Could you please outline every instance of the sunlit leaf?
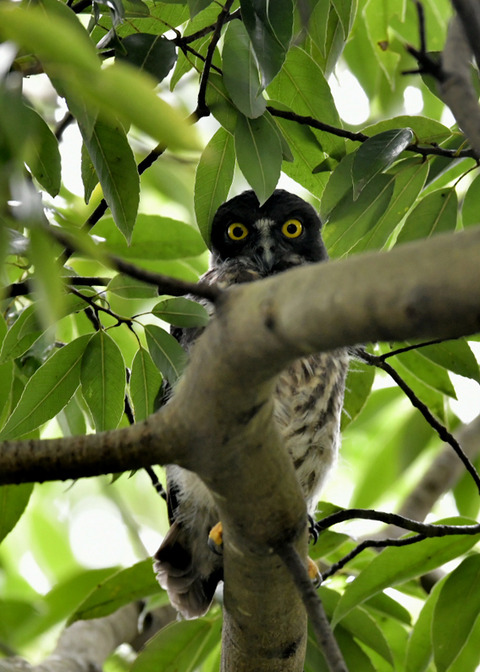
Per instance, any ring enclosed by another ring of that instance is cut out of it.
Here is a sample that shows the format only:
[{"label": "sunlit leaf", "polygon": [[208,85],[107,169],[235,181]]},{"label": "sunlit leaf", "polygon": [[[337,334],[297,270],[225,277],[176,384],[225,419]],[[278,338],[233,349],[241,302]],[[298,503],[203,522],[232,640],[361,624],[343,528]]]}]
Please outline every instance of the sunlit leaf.
[{"label": "sunlit leaf", "polygon": [[194,197],[195,211],[198,227],[207,245],[210,241],[210,230],[213,217],[220,204],[226,200],[233,178],[235,163],[234,141],[232,136],[221,127],[214,135],[206,147],[197,166]]},{"label": "sunlit leaf", "polygon": [[173,385],[183,371],[187,360],[187,355],[175,338],[159,327],[155,325],[146,325],[145,330],[148,347],[153,360],[155,364],[171,385]]},{"label": "sunlit leaf", "polygon": [[158,294],[156,287],[126,275],[120,274],[116,274],[109,283],[107,289],[111,292],[119,296],[130,299],[149,298],[157,296]]},{"label": "sunlit leaf", "polygon": [[197,302],[182,297],[167,299],[163,300],[155,305],[151,312],[160,319],[176,326],[185,327],[202,327],[207,325],[209,320],[209,316],[207,311],[204,306]]},{"label": "sunlit leaf", "polygon": [[56,246],[52,245],[52,237],[40,227],[35,226],[30,229],[30,257],[35,269],[33,283],[43,306],[40,316],[45,329],[55,323],[64,313],[65,305],[65,299],[64,284],[60,275],[60,268],[56,260],[58,252]]},{"label": "sunlit leaf", "polygon": [[[328,84],[320,68],[308,53],[296,47],[290,49],[282,70],[268,87],[268,93],[270,97],[286,105],[296,113],[319,118],[324,122],[337,127],[341,127],[340,119]],[[345,143],[344,139],[313,128],[314,133],[318,140],[324,152],[338,160],[342,158],[345,152]]]},{"label": "sunlit leaf", "polygon": [[92,134],[83,132],[83,139],[103,190],[104,196],[113,214],[114,221],[129,243],[130,241],[137,214],[139,199],[139,176],[133,153],[128,142],[123,128],[118,124],[112,125],[99,121],[95,124]]},{"label": "sunlit leaf", "polygon": [[130,381],[130,393],[134,409],[136,423],[147,418],[154,410],[154,403],[162,383],[162,377],[154,363],[148,351],[141,346],[133,359]]},{"label": "sunlit leaf", "polygon": [[[384,589],[426,573],[468,551],[479,539],[480,535],[459,535],[440,538],[428,538],[420,542],[403,547],[389,547],[383,550],[352,583],[348,585],[335,611],[334,622],[338,623],[355,606],[363,602],[376,593]],[[473,525],[474,521],[462,518],[455,518],[437,521],[441,524],[460,525]]]},{"label": "sunlit leaf", "polygon": [[477,175],[468,188],[462,204],[462,218],[463,226],[466,227],[474,226],[480,223],[480,214],[478,205],[480,198],[480,175]]},{"label": "sunlit leaf", "polygon": [[279,179],[282,161],[282,153],[281,144],[277,134],[263,117],[256,119],[250,119],[246,117],[239,117],[235,133],[235,147],[238,163],[243,174],[255,192],[260,202],[265,202],[273,192]]},{"label": "sunlit leaf", "polygon": [[466,643],[479,616],[480,610],[480,555],[474,554],[467,558],[451,573],[443,584],[434,609],[432,627],[433,647],[435,664],[438,672],[446,672],[459,654]]},{"label": "sunlit leaf", "polygon": [[83,396],[92,414],[97,432],[113,429],[117,427],[123,414],[126,378],[125,365],[122,354],[116,343],[105,331],[101,330],[90,338],[82,358],[80,379]]},{"label": "sunlit leaf", "polygon": [[20,485],[7,485],[0,487],[0,541],[2,541],[15,526],[25,510],[33,490],[33,484],[22,484]]},{"label": "sunlit leaf", "polygon": [[59,349],[37,370],[29,380],[17,405],[0,433],[2,439],[19,437],[35,429],[55,416],[68,402],[79,385],[80,367],[83,354],[89,340],[90,336],[85,334]]},{"label": "sunlit leaf", "polygon": [[437,600],[446,578],[446,577],[437,582],[428,596],[416,621],[411,633],[408,644],[406,659],[406,672],[424,672],[427,668],[432,656],[432,622],[434,610]]},{"label": "sunlit leaf", "polygon": [[450,187],[433,191],[420,200],[418,204],[409,215],[404,225],[397,238],[397,244],[431,236],[443,232],[455,230],[457,219],[457,196],[454,188]]},{"label": "sunlit leaf", "polygon": [[92,590],[88,596],[80,605],[70,620],[100,618],[112,613],[122,606],[157,593],[163,592],[155,577],[152,566],[152,560],[149,558],[108,577]]},{"label": "sunlit leaf", "polygon": [[28,152],[26,162],[36,180],[51,196],[55,196],[59,193],[61,181],[61,162],[58,142],[54,134],[44,120],[36,111],[25,105],[25,110],[27,114],[27,120],[31,125],[33,129],[34,141],[29,143]]},{"label": "sunlit leaf", "polygon": [[473,352],[467,341],[462,339],[449,340],[444,342],[421,348],[420,351],[422,355],[439,365],[459,375],[473,379],[480,383],[480,378],[479,365]]},{"label": "sunlit leaf", "polygon": [[42,335],[43,331],[39,323],[36,307],[33,304],[24,309],[9,329],[5,337],[0,354],[0,365],[10,359],[14,359],[20,356],[29,349],[38,338]]},{"label": "sunlit leaf", "polygon": [[127,259],[143,259],[148,260],[175,259],[200,255],[205,249],[205,245],[198,231],[193,227],[183,222],[156,215],[139,214],[133,231],[130,246],[120,233],[110,217],[104,217],[93,229],[94,235],[105,239],[105,243],[99,242],[98,249],[113,253]]},{"label": "sunlit leaf", "polygon": [[356,418],[363,408],[370,393],[375,376],[375,368],[358,361],[353,360],[350,365],[345,385],[345,396],[342,414],[341,426],[343,430]]}]

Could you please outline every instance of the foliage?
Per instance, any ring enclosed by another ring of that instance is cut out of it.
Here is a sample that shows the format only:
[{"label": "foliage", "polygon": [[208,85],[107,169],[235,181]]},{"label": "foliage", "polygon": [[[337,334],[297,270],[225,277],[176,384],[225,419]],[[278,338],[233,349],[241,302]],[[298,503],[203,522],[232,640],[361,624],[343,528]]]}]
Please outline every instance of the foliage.
[{"label": "foliage", "polygon": [[[109,254],[174,278],[194,282],[206,268],[206,243],[213,212],[227,196],[249,184],[264,201],[282,179],[318,206],[325,224],[324,238],[332,258],[385,249],[409,241],[477,225],[480,195],[476,164],[458,127],[446,121],[446,110],[427,77],[401,75],[415,66],[403,45],[419,43],[415,3],[366,0],[297,1],[234,0],[223,7],[210,0],[78,2],[27,0],[0,5],[0,51],[11,66],[0,72],[0,252],[4,290],[0,323],[0,439],[63,436],[115,428],[150,415],[164,378],[173,384],[185,365],[185,355],[165,325],[204,326],[209,316],[199,305],[112,269]],[[40,654],[67,619],[102,617],[133,599],[165,599],[152,574],[142,539],[166,528],[165,510],[140,473],[107,486],[103,479],[75,484],[70,491],[58,485],[0,487],[1,586],[0,653]],[[364,550],[319,590],[346,660],[354,670],[474,670],[478,664],[478,594],[479,558],[475,537],[454,536],[383,551]],[[348,376],[342,464],[327,493],[340,506],[398,508],[410,487],[440,448],[440,439],[396,387],[374,386],[374,369],[355,360]],[[406,343],[378,344],[375,353],[386,356],[422,404],[443,424],[454,429],[460,423],[448,402],[458,394],[451,372],[480,383],[479,367],[468,341],[460,340],[410,349]],[[167,625],[126,670],[211,670],[217,665],[220,613],[216,610],[199,622]],[[131,539],[118,567],[89,568],[77,555],[70,525],[99,501],[128,527]],[[353,73],[369,99],[370,113],[361,132],[342,121],[342,110],[331,89],[334,74]],[[311,552],[327,568],[355,548],[354,533],[325,531]],[[427,48],[441,51],[451,10],[447,0],[424,2]],[[478,514],[478,495],[466,477],[454,488],[453,525]],[[419,577],[454,559],[456,568],[428,594]],[[310,637],[305,670],[327,669],[317,643]],[[404,96],[412,85],[422,101],[422,114],[405,114]],[[82,200],[67,179],[70,166],[82,177]],[[72,128],[80,129],[81,151],[71,146]],[[332,510],[327,503],[319,505],[319,519]]]}]

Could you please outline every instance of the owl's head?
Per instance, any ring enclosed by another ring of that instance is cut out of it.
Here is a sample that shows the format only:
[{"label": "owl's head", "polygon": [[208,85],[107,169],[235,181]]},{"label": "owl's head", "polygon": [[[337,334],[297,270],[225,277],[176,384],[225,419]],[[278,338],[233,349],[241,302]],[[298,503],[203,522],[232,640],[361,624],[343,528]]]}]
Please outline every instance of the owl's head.
[{"label": "owl's head", "polygon": [[211,246],[214,262],[218,263],[231,259],[249,259],[258,270],[261,276],[279,272],[300,264],[325,260],[328,256],[321,235],[321,222],[314,208],[301,198],[284,190],[275,190],[271,197],[261,206],[254,191],[246,191],[221,205],[214,216],[211,234]]}]

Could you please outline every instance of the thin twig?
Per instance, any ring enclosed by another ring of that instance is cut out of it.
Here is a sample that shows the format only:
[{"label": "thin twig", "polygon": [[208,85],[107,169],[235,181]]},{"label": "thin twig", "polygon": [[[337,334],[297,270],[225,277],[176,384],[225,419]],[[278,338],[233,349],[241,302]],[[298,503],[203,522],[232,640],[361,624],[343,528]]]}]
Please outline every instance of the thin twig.
[{"label": "thin twig", "polygon": [[424,540],[426,536],[419,534],[414,536],[401,539],[390,538],[381,540],[377,540],[371,539],[361,542],[358,546],[336,563],[335,563],[327,570],[322,572],[322,576],[324,580],[331,577],[362,552],[368,548],[402,547],[414,544]]},{"label": "thin twig", "polygon": [[308,615],[310,621],[330,672],[349,672],[328,620],[322,603],[309,577],[305,565],[295,547],[291,544],[287,544],[275,550],[284,563],[298,590]]},{"label": "thin twig", "polygon": [[425,538],[436,537],[451,536],[460,534],[471,535],[480,534],[480,524],[472,525],[456,525],[428,524],[413,520],[397,514],[367,509],[352,508],[339,511],[327,516],[321,520],[315,523],[316,532],[320,534],[323,531],[339,523],[355,519],[373,520],[396,526],[411,531],[419,533]]},{"label": "thin twig", "polygon": [[387,373],[397,384],[409,399],[413,406],[419,410],[425,419],[435,431],[442,441],[450,445],[458,456],[473,479],[480,494],[480,477],[476,469],[456,439],[447,429],[443,424],[439,422],[424,403],[420,401],[413,391],[393,367],[387,362],[380,357],[372,355],[362,348],[357,348],[355,354],[368,364],[378,367]]}]

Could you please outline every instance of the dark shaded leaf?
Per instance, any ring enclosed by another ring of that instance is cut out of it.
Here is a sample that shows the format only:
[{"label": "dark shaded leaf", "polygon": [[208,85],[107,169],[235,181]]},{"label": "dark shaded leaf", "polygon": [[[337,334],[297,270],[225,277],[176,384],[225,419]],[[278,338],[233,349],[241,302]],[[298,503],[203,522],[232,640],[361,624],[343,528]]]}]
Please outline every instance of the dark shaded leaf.
[{"label": "dark shaded leaf", "polygon": [[238,21],[232,21],[226,31],[222,55],[223,61],[223,80],[230,97],[238,109],[246,116],[253,119],[261,116],[266,108],[266,102],[261,94],[261,88],[259,75],[253,50],[248,34],[243,24]]},{"label": "dark shaded leaf", "polygon": [[[134,156],[123,129],[119,124],[113,125],[98,121],[95,125],[91,135],[83,131],[83,139],[103,190],[105,198],[112,211],[114,221],[126,240],[130,242],[137,215],[139,199],[139,176]],[[92,185],[89,181],[89,190]]]},{"label": "dark shaded leaf", "polygon": [[262,88],[266,87],[280,70],[286,57],[292,35],[293,23],[293,0],[276,0],[275,4],[265,0],[241,0],[240,5],[244,24],[248,32],[262,75]]},{"label": "dark shaded leaf", "polygon": [[235,146],[238,164],[243,174],[255,192],[260,202],[265,202],[273,192],[280,176],[282,160],[282,149],[278,135],[263,116],[256,119],[250,119],[246,117],[239,117],[235,133]]},{"label": "dark shaded leaf", "polygon": [[126,275],[118,274],[109,282],[107,289],[113,293],[124,298],[130,299],[151,298],[157,296],[158,294],[156,287],[152,285]]},{"label": "dark shaded leaf", "polygon": [[356,200],[363,189],[374,176],[381,172],[385,171],[402,152],[413,139],[413,132],[409,129],[395,129],[381,133],[370,138],[361,145],[355,154],[352,170],[354,200]]},{"label": "dark shaded leaf", "polygon": [[139,33],[134,33],[124,38],[121,43],[124,51],[120,48],[116,49],[116,57],[126,61],[152,75],[160,83],[168,74],[174,65],[177,57],[175,44],[171,41],[161,36],[155,34]]}]

